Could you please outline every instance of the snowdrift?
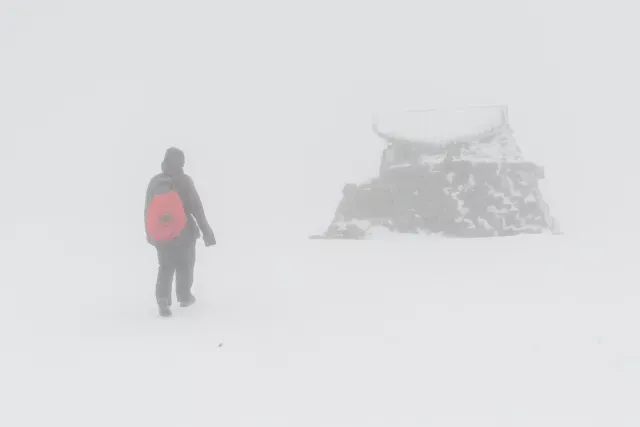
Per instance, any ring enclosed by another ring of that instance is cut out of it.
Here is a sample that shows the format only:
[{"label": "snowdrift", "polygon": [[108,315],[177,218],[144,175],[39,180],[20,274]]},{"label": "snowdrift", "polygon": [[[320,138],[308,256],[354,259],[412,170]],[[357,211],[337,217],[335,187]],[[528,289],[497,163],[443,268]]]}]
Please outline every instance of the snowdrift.
[{"label": "snowdrift", "polygon": [[383,124],[374,121],[373,130],[387,143],[381,161],[379,176],[362,184],[347,184],[331,225],[321,238],[364,238],[381,229],[394,232],[438,234],[450,237],[486,237],[541,233],[557,231],[555,222],[539,189],[539,181],[544,178],[544,167],[525,160],[509,126],[507,107],[481,107],[447,111],[408,112],[391,118]]}]

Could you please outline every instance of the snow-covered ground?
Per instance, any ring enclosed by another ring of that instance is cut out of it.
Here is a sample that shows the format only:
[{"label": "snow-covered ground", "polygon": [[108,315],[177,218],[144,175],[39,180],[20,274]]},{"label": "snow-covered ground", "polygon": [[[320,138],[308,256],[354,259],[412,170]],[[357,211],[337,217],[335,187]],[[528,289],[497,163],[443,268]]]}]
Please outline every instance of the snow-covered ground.
[{"label": "snow-covered ground", "polygon": [[[637,270],[637,118],[640,114],[635,56],[635,15],[617,10],[614,1],[605,6],[552,0],[528,4],[504,0],[448,2],[324,2],[319,6],[287,1],[226,2],[122,0],[91,2],[82,0],[5,0],[0,11],[0,140],[2,307],[0,311],[0,425],[12,427],[315,426],[476,426],[637,426],[640,422],[640,294]],[[372,112],[498,104],[509,106],[510,123],[525,157],[546,167],[543,194],[565,235],[470,241],[406,237],[355,242],[307,240],[307,236],[324,230],[332,217],[344,183],[366,181],[377,173],[382,147],[370,128]],[[143,193],[169,145],[182,147],[220,245],[199,249],[194,291],[199,301],[190,309],[175,308],[172,319],[158,318],[154,305],[155,253],[143,240]]]},{"label": "snow-covered ground", "polygon": [[[404,238],[374,241],[291,241],[253,245],[226,243],[207,253],[201,246],[195,291],[199,303],[187,309],[175,308],[173,319],[157,318],[152,296],[153,264],[139,262],[126,252],[101,264],[86,254],[40,257],[39,264],[11,265],[25,271],[4,293],[2,357],[2,418],[14,426],[64,425],[69,426],[212,426],[498,426],[637,425],[640,421],[637,405],[640,386],[639,288],[628,276],[636,273],[632,260],[603,258],[604,251],[564,236],[532,236],[486,240],[459,240]],[[43,270],[53,278],[43,282]]]}]

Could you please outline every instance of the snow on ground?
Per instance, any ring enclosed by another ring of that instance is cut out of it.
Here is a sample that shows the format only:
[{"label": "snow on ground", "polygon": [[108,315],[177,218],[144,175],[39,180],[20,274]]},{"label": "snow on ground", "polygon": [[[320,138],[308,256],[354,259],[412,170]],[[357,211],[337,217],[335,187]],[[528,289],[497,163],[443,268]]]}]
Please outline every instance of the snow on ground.
[{"label": "snow on ground", "polygon": [[[632,426],[640,422],[637,400],[640,386],[639,292],[632,258],[603,258],[607,248],[563,236],[528,236],[498,239],[456,240],[423,237],[365,241],[285,241],[266,244],[226,243],[207,251],[200,245],[195,290],[199,303],[188,309],[175,308],[173,319],[158,318],[153,302],[154,267],[151,247],[147,264],[129,262],[127,253],[101,264],[82,253],[49,255],[43,263],[11,266],[25,269],[21,282],[9,286],[0,320],[4,326],[0,400],[4,402],[2,416],[12,426],[61,425],[70,426],[428,426]],[[58,279],[47,282],[35,281],[45,270]],[[47,245],[32,257],[52,250]],[[67,270],[65,263],[83,267]]]}]

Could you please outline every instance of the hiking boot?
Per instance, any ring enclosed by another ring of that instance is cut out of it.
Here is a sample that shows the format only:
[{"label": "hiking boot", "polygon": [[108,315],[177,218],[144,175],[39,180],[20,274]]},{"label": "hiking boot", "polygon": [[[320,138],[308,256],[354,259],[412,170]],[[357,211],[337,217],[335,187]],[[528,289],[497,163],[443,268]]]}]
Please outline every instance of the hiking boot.
[{"label": "hiking boot", "polygon": [[196,301],[195,297],[192,295],[190,295],[188,299],[180,302],[180,307],[188,307],[194,304]]},{"label": "hiking boot", "polygon": [[158,302],[159,312],[160,316],[164,317],[168,317],[172,315],[172,314],[168,300],[164,299],[165,300],[159,300]]}]

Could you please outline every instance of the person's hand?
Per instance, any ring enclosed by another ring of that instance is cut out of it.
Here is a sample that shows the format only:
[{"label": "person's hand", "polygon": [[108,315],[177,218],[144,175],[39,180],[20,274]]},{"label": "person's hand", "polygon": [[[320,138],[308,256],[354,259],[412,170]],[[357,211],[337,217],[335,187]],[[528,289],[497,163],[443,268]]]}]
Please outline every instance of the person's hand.
[{"label": "person's hand", "polygon": [[203,240],[206,248],[207,247],[208,247],[216,245],[216,241],[215,237],[213,233],[209,234],[205,234],[203,237]]}]

